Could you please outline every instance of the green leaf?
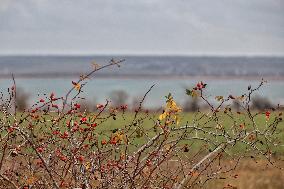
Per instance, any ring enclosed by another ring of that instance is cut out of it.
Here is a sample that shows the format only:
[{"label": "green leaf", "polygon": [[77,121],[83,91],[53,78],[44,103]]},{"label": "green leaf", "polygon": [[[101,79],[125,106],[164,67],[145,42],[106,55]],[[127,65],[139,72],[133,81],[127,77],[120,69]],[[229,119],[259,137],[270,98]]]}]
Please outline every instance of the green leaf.
[{"label": "green leaf", "polygon": [[192,96],[193,91],[188,89],[186,89],[186,94],[190,96]]}]

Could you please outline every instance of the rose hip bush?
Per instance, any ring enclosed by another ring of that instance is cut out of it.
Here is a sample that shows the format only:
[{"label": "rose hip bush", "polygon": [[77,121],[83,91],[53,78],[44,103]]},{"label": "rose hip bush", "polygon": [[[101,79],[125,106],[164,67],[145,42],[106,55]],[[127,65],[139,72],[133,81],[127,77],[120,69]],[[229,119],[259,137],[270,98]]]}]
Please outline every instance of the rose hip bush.
[{"label": "rose hip bush", "polygon": [[[152,87],[146,92],[138,108],[131,113],[125,103],[115,107],[108,101],[97,105],[97,110],[91,113],[82,112],[80,103],[82,99],[81,95],[89,79],[94,76],[97,71],[112,66],[120,66],[123,60],[111,60],[107,65],[101,66],[95,64],[90,73],[80,76],[80,80],[70,82],[72,86],[65,96],[58,96],[52,92],[39,98],[35,104],[23,112],[17,111],[16,97],[18,92],[14,77],[12,86],[8,90],[7,95],[1,92],[0,143],[0,184],[1,188],[114,188],[186,188],[201,187],[212,179],[219,179],[221,175],[234,170],[243,158],[263,158],[274,167],[280,157],[275,155],[283,144],[283,128],[278,128],[282,118],[282,113],[278,110],[279,106],[262,112],[251,111],[251,96],[264,84],[264,80],[255,88],[249,87],[246,93],[240,96],[229,95],[228,97],[216,96],[214,102],[209,101],[206,92],[206,83],[200,82],[191,89],[185,90],[189,98],[200,98],[207,104],[208,109],[204,111],[197,111],[189,121],[183,123],[183,118],[186,116],[171,94],[167,94],[164,109],[158,113],[149,112],[141,107]],[[231,106],[232,101],[239,101],[241,108],[237,113]],[[228,183],[227,188],[233,187]]]}]

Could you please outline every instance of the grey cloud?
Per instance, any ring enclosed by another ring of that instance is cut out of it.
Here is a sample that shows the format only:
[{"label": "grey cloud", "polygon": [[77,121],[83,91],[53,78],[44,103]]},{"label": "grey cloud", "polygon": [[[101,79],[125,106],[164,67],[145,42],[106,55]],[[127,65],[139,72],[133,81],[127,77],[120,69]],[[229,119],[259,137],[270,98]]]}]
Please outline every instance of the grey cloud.
[{"label": "grey cloud", "polygon": [[0,52],[93,52],[136,52],[203,53],[284,53],[284,15],[283,11],[284,5],[283,0],[219,0],[215,1],[209,0],[120,0],[91,0],[60,0],[0,0]]}]

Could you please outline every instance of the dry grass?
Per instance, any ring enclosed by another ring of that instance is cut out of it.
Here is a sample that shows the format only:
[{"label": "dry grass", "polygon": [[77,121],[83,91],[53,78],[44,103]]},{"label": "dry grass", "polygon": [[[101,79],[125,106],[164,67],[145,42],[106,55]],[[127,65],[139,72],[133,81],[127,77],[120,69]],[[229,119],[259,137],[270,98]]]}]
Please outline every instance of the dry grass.
[{"label": "dry grass", "polygon": [[[267,165],[267,161],[263,160],[253,161],[255,160],[247,159],[246,160],[242,160],[237,169],[232,172],[228,173],[225,175],[220,175],[220,179],[213,180],[209,181],[204,185],[202,187],[198,186],[194,187],[194,189],[204,188],[205,189],[225,189],[223,188],[230,189],[284,189],[284,170],[281,170],[270,165]],[[9,189],[11,188],[8,183],[0,179],[0,189]],[[280,167],[284,167],[284,161],[277,165]],[[237,175],[237,178],[233,177]]]},{"label": "dry grass", "polygon": [[[202,188],[211,189],[220,189],[224,188],[239,189],[284,189],[284,171],[277,168],[271,166],[267,166],[267,162],[263,160],[257,162],[253,160],[245,160],[240,163],[238,168],[232,173],[225,175],[228,177],[225,179],[219,179],[208,183]],[[278,166],[284,167],[284,161]],[[235,175],[238,175],[238,177],[234,178]]]}]

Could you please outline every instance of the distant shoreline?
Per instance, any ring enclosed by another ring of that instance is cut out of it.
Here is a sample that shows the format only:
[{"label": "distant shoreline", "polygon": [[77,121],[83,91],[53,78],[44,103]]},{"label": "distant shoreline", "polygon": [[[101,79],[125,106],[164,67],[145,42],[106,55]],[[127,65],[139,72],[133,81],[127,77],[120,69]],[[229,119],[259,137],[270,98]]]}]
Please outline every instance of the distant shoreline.
[{"label": "distant shoreline", "polygon": [[207,53],[197,53],[193,54],[181,53],[170,53],[172,54],[164,53],[96,53],[69,53],[65,54],[61,53],[41,53],[37,54],[27,53],[17,54],[9,53],[3,54],[5,53],[0,53],[0,58],[2,57],[6,58],[7,57],[126,57],[124,58],[131,57],[184,57],[215,58],[284,58],[284,54],[249,54],[251,53],[245,54],[241,54],[235,53],[229,54]]},{"label": "distant shoreline", "polygon": [[[284,76],[276,76],[268,75],[264,76],[250,75],[223,75],[219,76],[215,75],[192,75],[194,76],[186,75],[165,75],[143,74],[103,74],[99,73],[101,74],[96,74],[91,78],[104,79],[159,79],[163,80],[168,79],[173,80],[190,79],[207,80],[211,79],[216,80],[228,80],[226,79],[235,80],[261,80],[262,78],[269,81],[273,80],[284,81]],[[55,78],[57,79],[72,78],[77,77],[78,79],[81,74],[79,73],[18,73],[20,74],[14,73],[15,78],[26,79],[51,79]],[[11,74],[0,74],[0,79],[10,79],[12,78]]]}]

